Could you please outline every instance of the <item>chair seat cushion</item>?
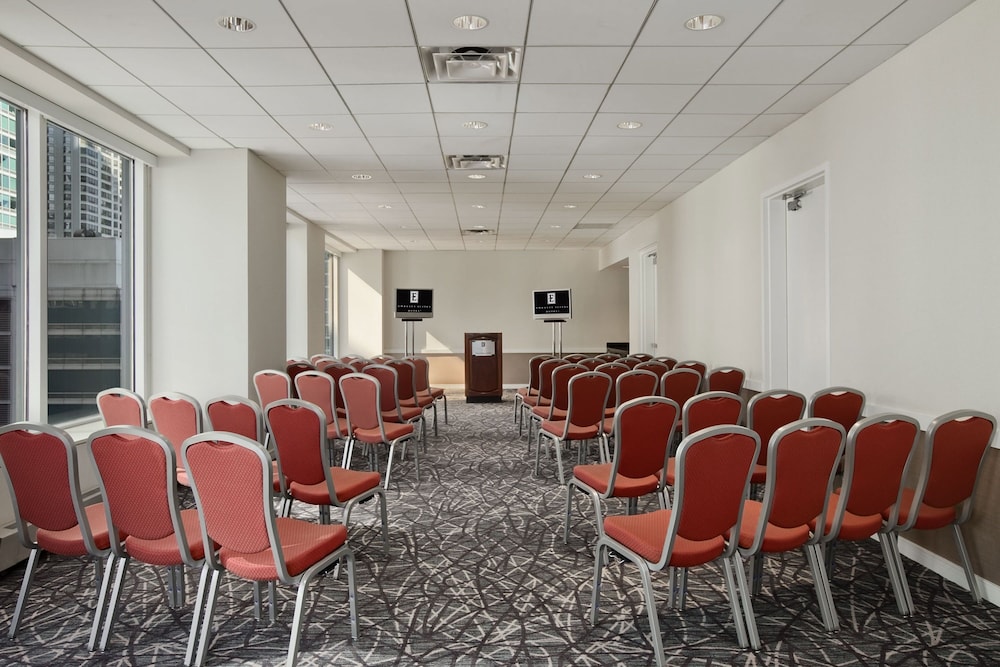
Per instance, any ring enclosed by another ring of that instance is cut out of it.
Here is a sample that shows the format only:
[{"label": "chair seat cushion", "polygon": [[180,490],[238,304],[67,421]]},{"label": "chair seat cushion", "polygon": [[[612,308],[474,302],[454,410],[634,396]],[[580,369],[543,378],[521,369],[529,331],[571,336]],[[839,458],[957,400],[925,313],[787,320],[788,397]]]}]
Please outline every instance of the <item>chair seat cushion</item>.
[{"label": "chair seat cushion", "polygon": [[[792,550],[804,544],[810,538],[810,530],[808,525],[804,525],[790,528],[780,527],[768,522],[765,527],[764,538],[760,548],[760,552],[771,553],[778,553]],[[739,547],[744,548],[750,548],[754,542],[758,523],[762,509],[761,501],[749,500],[744,503],[741,526],[739,532]]]},{"label": "chair seat cushion", "polygon": [[[85,556],[87,552],[79,525],[62,530],[55,531],[38,528],[35,540],[42,549],[63,556],[74,557]],[[109,533],[103,502],[84,507],[84,509],[96,547],[100,549],[108,549],[110,545]]]},{"label": "chair seat cushion", "polygon": [[379,486],[381,482],[381,477],[379,473],[374,471],[359,471],[347,469],[340,467],[331,467],[330,472],[337,498],[336,503],[332,504],[325,481],[317,484],[307,485],[292,482],[289,491],[293,498],[310,504],[319,505],[342,504]]},{"label": "chair seat cushion", "polygon": [[751,484],[757,485],[764,484],[766,480],[767,465],[754,464],[751,474]]},{"label": "chair seat cushion", "polygon": [[[385,435],[388,442],[414,434],[414,425],[409,423],[401,424],[387,422],[384,425]],[[376,444],[384,442],[381,431],[377,428],[371,429],[355,428],[354,435],[356,439],[369,444]]]},{"label": "chair seat cushion", "polygon": [[[292,576],[296,576],[343,545],[347,538],[347,529],[341,524],[317,524],[297,519],[278,517],[275,521],[288,572]],[[224,548],[219,550],[219,559],[224,568],[239,577],[255,581],[276,581],[278,577],[271,548],[255,553],[245,554]]]},{"label": "chair seat cushion", "polygon": [[[578,465],[573,468],[574,478],[603,495],[607,493],[613,464],[609,463]],[[614,484],[613,497],[631,498],[638,497],[654,492],[658,487],[658,479],[652,475],[641,478],[633,478],[622,475],[617,475]]]},{"label": "chair seat cushion", "polygon": [[[605,534],[650,562],[658,562],[661,556],[668,528],[672,510],[657,510],[644,514],[606,517],[604,521]],[[702,541],[692,541],[677,535],[668,565],[674,567],[691,567],[712,561],[724,552],[725,542],[721,536]]]},{"label": "chair seat cushion", "polygon": [[[127,551],[131,557],[138,561],[152,565],[161,566],[171,566],[183,564],[183,559],[178,547],[176,535],[172,533],[159,539],[141,539],[131,535],[126,538],[124,543]],[[197,509],[187,509],[180,512],[183,530],[191,556],[198,561],[204,557],[204,547]]]},{"label": "chair seat cushion", "polygon": [[[928,529],[935,529],[949,525],[955,521],[956,517],[955,507],[939,508],[933,507],[922,502],[917,511],[917,518],[912,528],[923,530]],[[909,518],[915,491],[911,488],[905,488],[902,494],[898,520],[900,524],[906,523]],[[884,518],[888,519],[892,508],[887,508],[882,514]]]},{"label": "chair seat cushion", "polygon": [[596,426],[579,426],[569,423],[567,431],[567,424],[565,420],[554,420],[544,419],[541,424],[542,431],[561,437],[565,434],[566,439],[571,440],[583,440],[596,438],[600,431],[600,427]]}]

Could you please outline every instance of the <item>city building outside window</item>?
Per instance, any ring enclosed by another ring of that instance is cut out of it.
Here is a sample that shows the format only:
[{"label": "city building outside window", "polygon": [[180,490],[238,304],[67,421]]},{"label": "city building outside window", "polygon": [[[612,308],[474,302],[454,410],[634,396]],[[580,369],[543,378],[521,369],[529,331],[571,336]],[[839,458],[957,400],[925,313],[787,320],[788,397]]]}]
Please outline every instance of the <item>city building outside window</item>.
[{"label": "city building outside window", "polygon": [[20,404],[24,392],[19,390],[23,382],[23,333],[25,329],[22,320],[24,294],[22,277],[25,246],[21,222],[24,218],[20,210],[22,179],[17,166],[24,163],[18,151],[22,145],[23,109],[0,99],[0,424],[7,424],[20,419],[23,408]]}]

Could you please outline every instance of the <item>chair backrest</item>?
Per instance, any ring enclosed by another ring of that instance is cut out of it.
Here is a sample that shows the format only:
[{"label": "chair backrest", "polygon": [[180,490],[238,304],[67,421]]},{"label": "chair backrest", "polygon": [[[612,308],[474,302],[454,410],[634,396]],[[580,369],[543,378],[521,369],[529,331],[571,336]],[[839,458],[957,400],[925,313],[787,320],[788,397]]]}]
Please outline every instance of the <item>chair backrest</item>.
[{"label": "chair backrest", "polygon": [[866,399],[864,393],[854,388],[842,386],[834,386],[817,391],[808,399],[806,415],[810,417],[817,417],[829,419],[840,424],[847,433],[862,416]]},{"label": "chair backrest", "polygon": [[601,425],[604,421],[608,398],[612,388],[612,381],[609,375],[594,371],[580,371],[569,378],[567,386],[567,413],[565,435],[572,426],[584,428]]},{"label": "chair backrest", "polygon": [[[270,558],[262,558],[258,568],[266,572],[273,565],[277,580],[293,584],[280,549],[273,505],[272,467],[269,454],[256,442],[231,433],[212,431],[191,438],[183,444],[182,460],[191,482],[202,526],[203,539],[206,544],[214,542],[222,549],[242,554],[270,552]],[[220,567],[215,550],[207,549],[205,558],[216,568]]]},{"label": "chair backrest", "polygon": [[576,375],[588,371],[585,367],[578,364],[565,363],[554,369],[552,375],[551,405],[550,418],[555,410],[568,410],[569,400],[568,386],[571,378]]},{"label": "chair backrest", "polygon": [[686,368],[695,370],[704,378],[707,371],[707,365],[703,362],[695,360],[678,361],[674,368]]},{"label": "chair backrest", "polygon": [[203,430],[202,417],[202,410],[197,400],[188,395],[177,392],[162,392],[149,398],[149,410],[154,430],[161,435],[171,444],[178,455],[183,441]]},{"label": "chair backrest", "polygon": [[608,401],[606,408],[612,408],[617,407],[617,379],[622,375],[630,370],[626,365],[614,362],[605,362],[598,366],[593,370],[607,374],[612,380],[612,390],[609,394]]},{"label": "chair backrest", "polygon": [[927,429],[925,451],[919,479],[915,490],[912,509],[905,529],[911,528],[917,517],[916,509],[922,503],[934,508],[956,508],[956,524],[962,524],[971,514],[972,502],[982,463],[993,439],[996,429],[996,419],[987,413],[971,410],[958,410],[938,416]]},{"label": "chair backrest", "polygon": [[[178,462],[174,449],[168,441],[152,431],[130,426],[116,426],[97,431],[89,437],[86,448],[90,459],[96,470],[108,520],[111,535],[133,536],[142,540],[157,540],[174,534],[183,562],[193,566],[202,555],[193,556],[189,548],[181,519],[175,479]],[[112,537],[111,548],[117,557],[126,556],[122,542]]]},{"label": "chair backrest", "polygon": [[613,430],[616,435],[611,480],[608,495],[612,494],[615,475],[631,478],[640,478],[655,474],[665,468],[673,436],[680,412],[679,406],[669,399],[653,395],[648,395],[629,400],[618,407],[615,413]]},{"label": "chair backrest", "polygon": [[699,542],[713,541],[714,549],[703,551],[704,563],[723,555],[733,555],[738,540],[725,540],[739,527],[744,503],[747,496],[753,463],[757,458],[759,446],[757,435],[745,427],[735,426],[717,426],[697,432],[683,439],[678,448],[675,461],[675,477],[673,506],[663,549],[656,569],[662,569],[669,560],[675,542],[678,537]]},{"label": "chair backrest", "polygon": [[673,400],[682,406],[692,397],[698,393],[702,379],[696,370],[676,368],[663,375],[660,381],[660,395]]},{"label": "chair backrest", "polygon": [[414,370],[414,380],[417,393],[426,393],[430,390],[429,365],[427,358],[419,355],[413,355],[403,358],[413,364]]},{"label": "chair backrest", "polygon": [[416,371],[414,364],[410,361],[406,360],[402,360],[390,359],[384,363],[397,371],[397,387],[398,397],[401,402],[409,403],[414,401],[417,392],[415,379]]},{"label": "chair backrest", "polygon": [[366,429],[383,429],[383,422],[380,409],[382,388],[378,380],[373,376],[362,373],[352,373],[341,377],[340,382],[341,392],[344,398],[349,426],[352,432],[355,428]]},{"label": "chair backrest", "polygon": [[350,360],[346,362],[355,372],[361,372],[363,368],[373,362],[367,359],[361,358],[356,358]]},{"label": "chair backrest", "polygon": [[616,381],[616,405],[621,405],[635,398],[657,395],[660,379],[653,371],[638,369],[633,369],[620,375]]},{"label": "chair backrest", "polygon": [[318,353],[310,356],[309,360],[319,371],[319,365],[331,361],[339,361],[337,358],[325,353]]},{"label": "chair backrest", "polygon": [[[28,524],[47,531],[61,531],[79,525],[87,553],[94,554],[100,553],[86,518],[79,482],[76,446],[72,438],[64,430],[48,425],[20,422],[0,427],[0,465],[11,496],[12,507],[20,542],[27,548],[35,547]],[[42,548],[52,550],[59,545],[41,544]]]},{"label": "chair backrest", "polygon": [[263,409],[271,402],[284,399],[291,398],[293,389],[291,377],[287,373],[277,370],[267,369],[256,372],[253,377],[253,382],[257,396],[259,406]]},{"label": "chair backrest", "polygon": [[739,425],[742,421],[745,406],[742,398],[729,392],[720,391],[699,394],[689,399],[683,406],[683,432],[684,436],[712,426],[725,425]]},{"label": "chair backrest", "polygon": [[848,433],[843,460],[843,474],[837,506],[825,538],[834,538],[839,534],[845,511],[860,516],[880,516],[885,510],[891,510],[886,525],[894,528],[897,524],[900,499],[903,489],[903,484],[914,456],[916,442],[921,430],[917,420],[898,414],[883,414],[866,418],[857,422]]},{"label": "chair backrest", "polygon": [[[754,541],[746,550],[752,553],[759,551],[764,539],[764,527],[769,523],[780,528],[791,529],[808,525],[812,521],[825,521],[827,506],[840,459],[844,449],[845,435],[843,428],[831,420],[815,418],[806,418],[781,427],[768,444],[767,475]],[[818,541],[820,536],[803,533],[803,543],[807,540]]]},{"label": "chair backrest", "polygon": [[671,371],[676,367],[677,363],[677,359],[669,356],[658,356],[653,358],[656,361],[666,364]]},{"label": "chair backrest", "polygon": [[266,433],[263,420],[263,415],[258,405],[253,401],[247,398],[233,395],[225,395],[211,399],[204,404],[204,430],[214,430],[234,433],[264,444]]},{"label": "chair backrest", "polygon": [[549,401],[552,396],[552,374],[555,369],[567,363],[560,359],[556,358],[552,358],[543,361],[539,367],[539,396]]},{"label": "chair backrest", "polygon": [[302,400],[317,406],[321,409],[325,417],[325,424],[336,423],[336,409],[335,382],[332,376],[324,372],[316,371],[306,371],[297,375],[294,380],[298,396]]},{"label": "chair backrest", "polygon": [[340,392],[339,382],[340,378],[347,374],[356,371],[350,366],[340,362],[332,362],[325,365],[320,369],[332,377],[334,381],[334,394],[335,398],[334,403],[338,408],[342,408],[344,404],[342,396]]},{"label": "chair backrest", "polygon": [[621,363],[627,366],[632,369],[643,361],[632,356],[628,356],[617,360]]},{"label": "chair backrest", "polygon": [[596,355],[595,359],[596,358],[606,363],[610,362],[614,362],[621,359],[623,356],[615,353],[603,353]]},{"label": "chair backrest", "polygon": [[730,366],[713,368],[708,374],[706,381],[707,391],[725,391],[739,395],[742,391],[745,379],[745,371],[739,368]]},{"label": "chair backrest", "polygon": [[287,364],[285,370],[286,373],[292,381],[292,396],[296,398],[294,380],[297,375],[305,371],[316,370],[315,366],[308,361],[303,359],[304,360],[289,360]]},{"label": "chair backrest", "polygon": [[388,413],[393,412],[399,415],[398,384],[398,375],[395,369],[389,366],[382,364],[370,364],[364,367],[363,373],[374,377],[379,383],[381,387],[380,396],[380,409],[382,413]]},{"label": "chair backrest", "polygon": [[586,368],[591,371],[595,370],[604,363],[603,361],[594,357],[586,357],[588,358],[581,359],[578,363]]},{"label": "chair backrest", "polygon": [[137,393],[125,388],[117,387],[103,390],[97,394],[96,401],[99,412],[106,426],[121,425],[128,425],[140,427],[145,427],[148,422],[147,408],[144,399]]},{"label": "chair backrest", "polygon": [[578,363],[584,359],[588,358],[588,355],[581,353],[572,353],[564,355],[562,359],[566,362],[571,363]]},{"label": "chair backrest", "polygon": [[647,361],[653,359],[653,355],[645,353],[635,353],[628,356],[632,357],[630,358],[636,359],[640,362]]},{"label": "chair backrest", "polygon": [[750,399],[747,408],[747,426],[756,432],[760,438],[762,445],[760,458],[757,463],[766,466],[767,446],[773,435],[780,427],[798,420],[805,416],[806,400],[804,395],[795,391],[780,389],[776,389],[756,394]]},{"label": "chair backrest", "polygon": [[665,374],[671,370],[668,365],[662,362],[654,360],[647,360],[640,363],[633,367],[636,369],[648,370],[655,373],[661,379]]},{"label": "chair backrest", "polygon": [[276,458],[281,473],[288,481],[306,485],[318,484],[328,480],[326,465],[323,454],[327,449],[325,412],[314,403],[300,399],[285,399],[270,404],[265,412],[265,421],[275,443]]}]

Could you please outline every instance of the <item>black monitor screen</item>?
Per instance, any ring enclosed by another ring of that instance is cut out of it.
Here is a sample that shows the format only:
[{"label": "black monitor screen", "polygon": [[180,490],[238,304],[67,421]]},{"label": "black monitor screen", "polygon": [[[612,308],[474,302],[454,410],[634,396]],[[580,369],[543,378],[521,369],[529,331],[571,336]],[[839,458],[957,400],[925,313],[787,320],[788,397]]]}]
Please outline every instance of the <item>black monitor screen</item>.
[{"label": "black monitor screen", "polygon": [[397,288],[395,300],[395,318],[429,319],[433,317],[433,289],[403,289]]},{"label": "black monitor screen", "polygon": [[533,291],[533,318],[543,320],[566,320],[572,318],[571,297],[571,289],[557,289],[555,290],[539,290]]}]

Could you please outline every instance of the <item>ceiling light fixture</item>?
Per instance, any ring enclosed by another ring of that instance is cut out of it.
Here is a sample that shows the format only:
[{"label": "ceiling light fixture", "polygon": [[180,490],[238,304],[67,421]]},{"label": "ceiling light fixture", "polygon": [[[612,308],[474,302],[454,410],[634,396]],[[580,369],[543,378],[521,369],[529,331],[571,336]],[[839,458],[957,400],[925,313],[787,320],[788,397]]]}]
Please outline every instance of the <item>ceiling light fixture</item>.
[{"label": "ceiling light fixture", "polygon": [[310,129],[315,131],[328,132],[333,130],[334,126],[331,124],[323,122],[315,122],[311,123],[307,126],[309,130]]},{"label": "ceiling light fixture", "polygon": [[563,208],[568,209],[573,209],[577,208],[577,205],[573,204],[565,204],[564,203]]},{"label": "ceiling light fixture", "polygon": [[550,228],[553,229],[560,229],[561,227],[561,225],[550,225]]},{"label": "ceiling light fixture", "polygon": [[373,179],[370,174],[358,173],[352,175],[351,178],[355,180],[365,181]]},{"label": "ceiling light fixture", "polygon": [[464,129],[473,129],[477,130],[484,129],[489,126],[487,122],[481,121],[469,121],[462,124]]},{"label": "ceiling light fixture", "polygon": [[377,208],[382,209],[391,209],[393,208],[391,204],[378,204]]},{"label": "ceiling light fixture", "polygon": [[620,129],[629,130],[637,129],[642,127],[642,123],[638,121],[623,121],[616,126]]},{"label": "ceiling light fixture", "polygon": [[583,175],[583,178],[585,179],[594,180],[599,179],[603,176],[599,174],[589,173],[591,174],[587,174]]},{"label": "ceiling light fixture", "polygon": [[468,177],[470,179],[477,180],[481,180],[486,178],[486,175],[482,174],[469,174]]},{"label": "ceiling light fixture", "polygon": [[256,24],[251,20],[243,17],[233,16],[225,16],[217,18],[217,24],[224,29],[236,32],[248,32],[256,29]]},{"label": "ceiling light fixture", "polygon": [[707,14],[692,17],[685,22],[685,26],[688,30],[697,31],[709,30],[717,27],[723,23],[724,19],[720,15]]},{"label": "ceiling light fixture", "polygon": [[453,26],[461,30],[468,30],[473,31],[482,29],[488,26],[489,22],[486,18],[475,15],[464,15],[453,18]]},{"label": "ceiling light fixture", "polygon": [[485,209],[485,205],[479,204],[474,204],[473,203],[472,208],[479,209]]}]

